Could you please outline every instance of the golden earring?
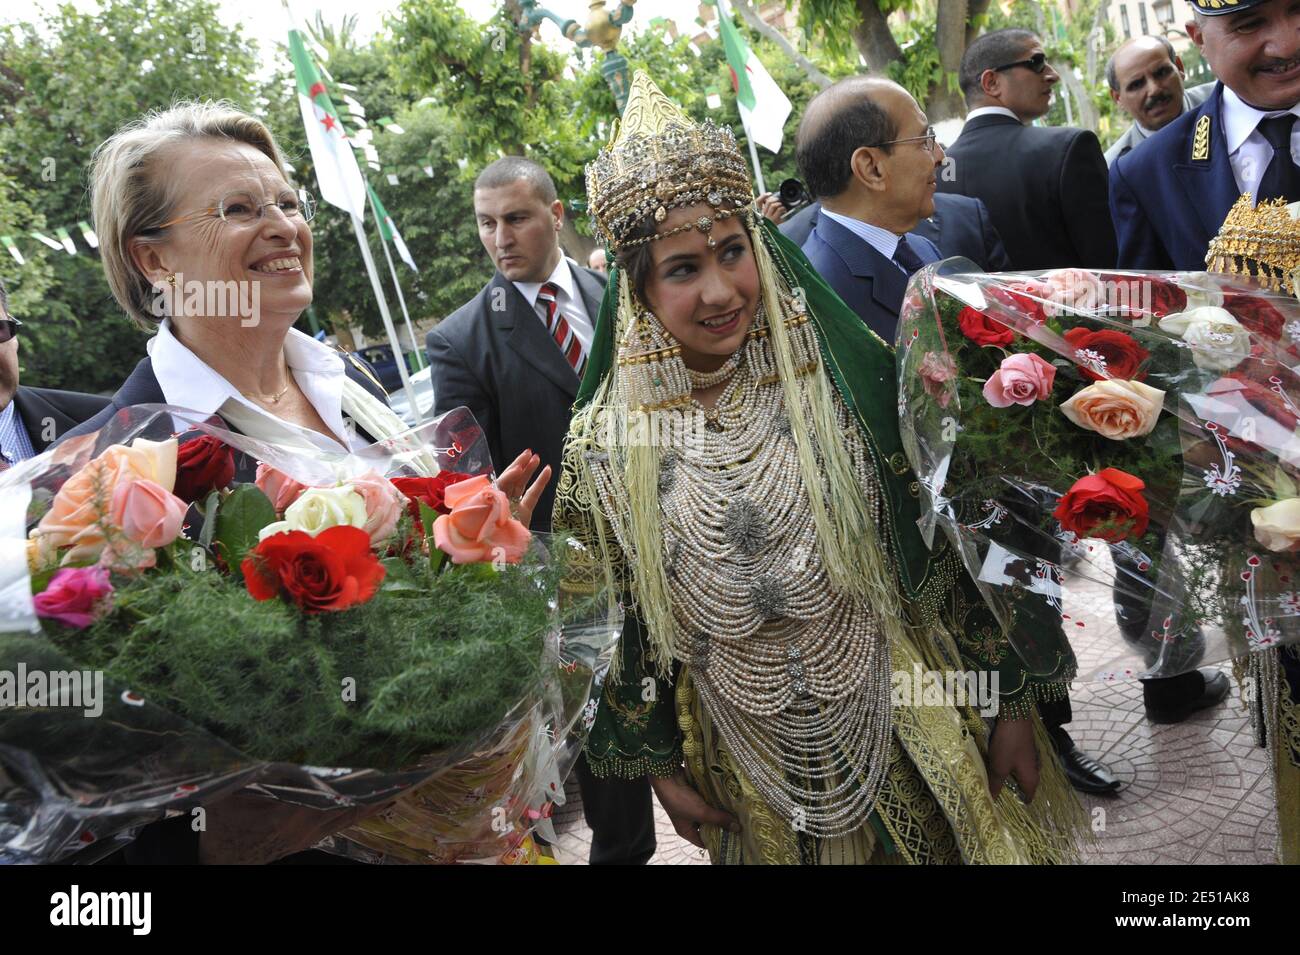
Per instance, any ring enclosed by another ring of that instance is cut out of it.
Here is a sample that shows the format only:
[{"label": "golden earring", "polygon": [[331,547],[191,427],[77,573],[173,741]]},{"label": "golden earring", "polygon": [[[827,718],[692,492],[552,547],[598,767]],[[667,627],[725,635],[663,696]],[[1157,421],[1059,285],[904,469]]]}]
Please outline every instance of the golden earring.
[{"label": "golden earring", "polygon": [[167,282],[174,290],[176,282],[176,273],[169,273],[166,279]]}]

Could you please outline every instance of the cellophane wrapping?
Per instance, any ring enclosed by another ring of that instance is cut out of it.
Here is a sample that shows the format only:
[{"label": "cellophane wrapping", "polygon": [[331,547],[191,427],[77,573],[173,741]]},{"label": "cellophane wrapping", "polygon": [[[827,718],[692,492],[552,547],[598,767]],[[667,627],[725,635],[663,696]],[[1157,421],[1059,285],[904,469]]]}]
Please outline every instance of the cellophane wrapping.
[{"label": "cellophane wrapping", "polygon": [[[78,632],[37,614],[33,594],[49,578],[29,537],[66,482],[112,446],[207,435],[229,446],[242,476],[201,503],[226,506],[260,461],[306,486],[331,487],[360,475],[492,474],[492,464],[481,431],[467,409],[458,409],[404,434],[351,453],[266,444],[227,430],[219,420],[171,406],[126,408],[98,433],[72,438],[0,475],[0,862],[96,861],[130,840],[142,826],[181,813],[201,820],[200,808],[240,790],[314,810],[385,806],[357,826],[326,839],[321,848],[375,863],[547,862],[552,816],[595,711],[593,699],[608,669],[621,624],[605,599],[565,600],[554,585],[575,541],[535,536],[517,563],[452,566],[414,533],[404,554],[380,550],[389,571],[375,596],[361,607],[308,617],[283,600],[260,603],[235,590],[240,568],[225,565],[202,506],[189,510],[184,538],[163,549],[149,568],[113,572],[117,601],[93,627]],[[239,609],[242,661],[216,660],[209,671],[183,651],[188,639],[198,654],[224,652],[224,645],[210,645],[201,621],[144,650],[131,641],[149,621],[130,623],[141,575],[176,575],[178,591],[210,588]],[[308,757],[343,745],[328,729],[385,706],[398,712],[373,723],[382,730],[355,733],[354,759],[321,763]],[[103,679],[97,714],[69,682],[88,665],[70,649],[91,632],[100,634],[85,685]],[[364,629],[380,608],[414,634],[409,649]],[[384,679],[384,702],[369,698],[363,681],[342,704],[349,661]],[[300,730],[292,739],[255,729],[259,711]],[[404,722],[400,708],[444,688],[451,700],[434,699],[427,719],[417,706]],[[121,671],[148,675],[168,704],[121,677]],[[445,713],[480,675],[491,691]],[[474,640],[466,641],[440,621],[463,619],[474,614]],[[537,618],[537,633],[509,632],[509,623]],[[44,698],[29,692],[32,673],[46,677]],[[274,705],[258,710],[257,683]],[[423,669],[398,673],[408,654]],[[429,738],[439,742],[430,752],[411,749]],[[282,673],[294,674],[293,687],[274,684]],[[438,604],[443,595],[460,596],[460,605]],[[175,673],[194,662],[184,680]]]}]

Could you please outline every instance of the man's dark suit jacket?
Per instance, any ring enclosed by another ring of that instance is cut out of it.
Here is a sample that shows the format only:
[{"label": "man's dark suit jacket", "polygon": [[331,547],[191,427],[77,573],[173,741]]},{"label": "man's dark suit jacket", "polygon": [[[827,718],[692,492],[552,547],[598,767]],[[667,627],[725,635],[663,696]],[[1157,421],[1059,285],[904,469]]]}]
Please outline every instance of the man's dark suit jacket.
[{"label": "man's dark suit jacket", "polygon": [[[909,277],[891,260],[886,258],[866,241],[835,220],[821,215],[802,249],[814,268],[854,312],[892,348],[895,340],[900,310]],[[926,265],[941,258],[939,251],[928,239],[914,233],[908,233],[908,243]]]},{"label": "man's dark suit jacket", "polygon": [[76,392],[20,386],[15,393],[14,401],[17,413],[22,421],[37,454],[41,453],[73,429],[102,411],[111,401],[107,397]]},{"label": "man's dark suit jacket", "polygon": [[[937,193],[934,197],[935,214],[919,222],[913,232],[930,240],[939,250],[942,258],[961,257],[969,259],[986,272],[1010,271],[1010,262],[1000,237],[992,224],[988,211],[980,200],[956,194]],[[801,247],[819,219],[820,202],[813,202],[777,227],[785,236]]]},{"label": "man's dark suit jacket", "polygon": [[[1203,271],[1208,248],[1239,194],[1229,159],[1221,118],[1223,87],[1219,82],[1211,96],[1195,110],[1188,111],[1148,139],[1141,147],[1116,160],[1110,172],[1110,201],[1119,240],[1118,266],[1125,269]],[[1205,127],[1205,141],[1198,155],[1195,142],[1197,126]]]},{"label": "man's dark suit jacket", "polygon": [[[438,324],[426,337],[434,396],[434,416],[464,405],[471,410],[487,437],[495,468],[500,472],[525,450],[531,448],[552,471],[551,479],[534,512],[532,529],[549,531],[555,490],[559,480],[563,446],[580,380],[548,334],[543,321],[511,281],[498,271],[476,297]],[[591,321],[595,325],[604,291],[605,277],[569,262]]]},{"label": "man's dark suit jacket", "polygon": [[938,190],[978,198],[985,204],[1015,271],[1064,267],[1111,268],[1116,264],[1117,246],[1108,203],[1108,170],[1096,135],[1074,127],[1027,127],[1008,115],[982,115],[966,123],[955,143],[945,151],[950,161],[939,170]]}]

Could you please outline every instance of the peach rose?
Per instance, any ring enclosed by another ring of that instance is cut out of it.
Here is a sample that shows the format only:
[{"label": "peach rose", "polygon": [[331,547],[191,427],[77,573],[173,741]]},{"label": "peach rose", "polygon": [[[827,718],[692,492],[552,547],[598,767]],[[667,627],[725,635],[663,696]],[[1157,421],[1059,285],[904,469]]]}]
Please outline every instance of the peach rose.
[{"label": "peach rose", "polygon": [[1096,382],[1082,389],[1061,405],[1062,412],[1076,425],[1096,432],[1109,439],[1118,441],[1148,434],[1153,430],[1163,406],[1164,392],[1138,381],[1108,379]]},{"label": "peach rose", "polygon": [[351,487],[364,499],[366,518],[363,528],[369,534],[372,545],[377,545],[391,537],[395,530],[398,520],[405,509],[406,498],[390,481],[372,471],[350,480]]},{"label": "peach rose", "polygon": [[67,480],[55,496],[51,506],[34,531],[42,555],[53,556],[59,548],[68,548],[61,558],[61,564],[92,562],[98,558],[106,543],[102,527],[108,516],[115,491],[122,484],[139,480],[149,481],[170,494],[176,478],[177,444],[175,439],[159,442],[136,438],[130,446],[114,445],[89,462]]},{"label": "peach rose", "polygon": [[1300,550],[1300,498],[1289,498],[1263,508],[1256,508],[1251,511],[1251,519],[1256,540],[1270,551],[1277,552]]},{"label": "peach rose", "polygon": [[282,514],[289,506],[295,502],[306,486],[283,472],[267,464],[258,463],[255,476],[255,484],[270,500],[277,514]]},{"label": "peach rose", "polygon": [[501,560],[511,563],[518,562],[526,551],[531,535],[523,525],[512,517],[508,500],[505,494],[493,485],[487,476],[479,475],[468,480],[448,486],[444,493],[445,504],[451,509],[450,514],[437,517],[433,528],[435,545],[449,555],[453,563],[460,564]]},{"label": "peach rose", "polygon": [[999,368],[986,382],[983,389],[983,395],[990,405],[997,408],[1005,408],[1015,404],[1027,406],[1050,395],[1056,372],[1055,367],[1037,355],[1026,353],[1017,353],[1004,358]]}]

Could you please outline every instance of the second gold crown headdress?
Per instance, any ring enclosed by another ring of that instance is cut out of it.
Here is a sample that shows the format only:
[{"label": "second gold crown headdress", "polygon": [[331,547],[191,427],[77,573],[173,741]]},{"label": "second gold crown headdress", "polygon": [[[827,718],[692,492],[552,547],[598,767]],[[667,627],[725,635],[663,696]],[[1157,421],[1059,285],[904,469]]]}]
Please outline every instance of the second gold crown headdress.
[{"label": "second gold crown headdress", "polygon": [[1227,216],[1216,237],[1212,240],[1206,258],[1207,269],[1212,272],[1248,276],[1272,289],[1290,293],[1296,293],[1295,273],[1300,267],[1300,221],[1292,217],[1284,200],[1265,200],[1254,206],[1248,193],[1240,197]]},{"label": "second gold crown headdress", "polygon": [[[644,71],[635,72],[625,112],[609,143],[586,168],[587,200],[599,239],[617,251],[693,227],[707,234],[714,221],[749,208],[753,198],[749,171],[731,130],[708,121],[698,125],[666,97]],[[703,203],[713,207],[714,213],[675,229],[650,236],[634,236],[637,227],[650,218],[661,223],[673,208]]]}]

